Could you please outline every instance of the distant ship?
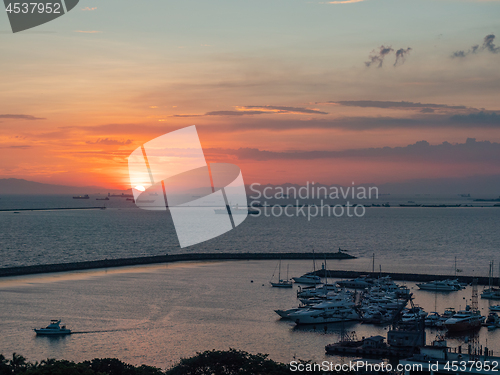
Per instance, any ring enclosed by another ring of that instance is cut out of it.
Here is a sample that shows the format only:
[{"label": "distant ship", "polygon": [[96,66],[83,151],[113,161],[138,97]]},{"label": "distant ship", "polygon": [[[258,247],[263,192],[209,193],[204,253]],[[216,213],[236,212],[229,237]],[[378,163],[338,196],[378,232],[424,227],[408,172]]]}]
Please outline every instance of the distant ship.
[{"label": "distant ship", "polygon": [[231,207],[227,207],[223,209],[214,209],[215,213],[218,214],[227,214],[228,212],[228,208],[229,208],[232,215],[237,214],[258,214],[259,212],[258,210],[254,210],[247,207],[243,208],[239,208],[237,204],[236,206]]},{"label": "distant ship", "polygon": [[104,197],[106,198],[96,198],[96,200],[109,200],[109,197]]},{"label": "distant ship", "polygon": [[73,199],[88,199],[90,198],[89,195],[86,195],[82,196],[74,196]]},{"label": "distant ship", "polygon": [[114,194],[108,193],[108,197],[115,197],[128,198],[132,198],[134,197],[133,194],[123,194],[125,193],[119,194]]}]

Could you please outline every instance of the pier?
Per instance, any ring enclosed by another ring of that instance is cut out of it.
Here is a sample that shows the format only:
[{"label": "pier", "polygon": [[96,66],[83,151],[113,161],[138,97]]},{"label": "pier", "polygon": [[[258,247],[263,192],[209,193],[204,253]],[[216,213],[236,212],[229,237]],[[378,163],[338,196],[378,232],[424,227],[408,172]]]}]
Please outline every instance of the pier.
[{"label": "pier", "polygon": [[[427,282],[437,280],[454,280],[456,279],[460,282],[470,284],[472,283],[473,279],[477,279],[478,285],[489,285],[489,277],[467,276],[440,275],[430,274],[397,273],[391,272],[365,272],[353,271],[331,270],[320,270],[310,273],[322,277],[326,277],[336,279],[352,279],[364,276],[377,279],[382,276],[388,276],[393,280],[407,282],[405,281],[418,282]],[[498,285],[497,278],[494,281]]]},{"label": "pier", "polygon": [[320,253],[314,254],[310,252],[306,253],[201,253],[179,254],[131,258],[111,259],[67,263],[25,266],[4,268],[0,268],[0,277],[15,276],[34,274],[61,272],[119,267],[139,265],[192,261],[216,261],[239,260],[277,260],[281,259],[298,260],[327,259],[355,259],[356,257],[340,251],[336,252]]}]

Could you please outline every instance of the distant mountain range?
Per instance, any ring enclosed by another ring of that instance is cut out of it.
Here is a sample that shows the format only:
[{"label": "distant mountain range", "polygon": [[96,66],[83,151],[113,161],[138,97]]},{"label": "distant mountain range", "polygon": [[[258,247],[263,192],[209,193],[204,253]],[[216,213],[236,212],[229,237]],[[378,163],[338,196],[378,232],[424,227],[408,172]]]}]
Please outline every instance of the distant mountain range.
[{"label": "distant mountain range", "polygon": [[85,194],[91,194],[113,192],[113,193],[120,192],[120,193],[125,191],[111,190],[106,188],[95,186],[91,186],[79,187],[59,185],[41,183],[20,179],[11,178],[7,179],[0,179],[0,195],[20,194],[23,195],[34,195],[65,194],[72,194],[76,195]]},{"label": "distant mountain range", "polygon": [[[475,176],[456,178],[420,179],[392,183],[378,184],[361,184],[357,186],[377,186],[380,194],[457,194],[490,195],[495,198],[500,195],[500,175],[493,175],[491,176]],[[76,187],[70,186],[48,184],[30,181],[22,179],[8,178],[10,179],[0,179],[0,195],[19,194],[31,195],[40,194],[91,194],[112,192],[113,193],[130,193],[131,189],[125,190],[116,190],[95,186]],[[267,187],[281,187],[294,186],[298,189],[301,185],[287,183],[279,185],[262,185],[256,190],[261,190]],[[337,184],[327,185],[318,184],[313,185],[316,187],[323,186],[342,186]],[[250,195],[252,193],[247,185],[247,191]]]}]

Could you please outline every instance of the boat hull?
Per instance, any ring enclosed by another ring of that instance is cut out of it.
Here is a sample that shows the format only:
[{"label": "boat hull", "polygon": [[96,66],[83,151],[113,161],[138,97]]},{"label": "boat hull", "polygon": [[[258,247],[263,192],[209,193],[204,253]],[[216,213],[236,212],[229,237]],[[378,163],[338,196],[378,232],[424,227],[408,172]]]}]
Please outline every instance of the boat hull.
[{"label": "boat hull", "polygon": [[38,329],[34,329],[35,332],[37,336],[62,336],[71,334],[71,330],[54,330]]}]

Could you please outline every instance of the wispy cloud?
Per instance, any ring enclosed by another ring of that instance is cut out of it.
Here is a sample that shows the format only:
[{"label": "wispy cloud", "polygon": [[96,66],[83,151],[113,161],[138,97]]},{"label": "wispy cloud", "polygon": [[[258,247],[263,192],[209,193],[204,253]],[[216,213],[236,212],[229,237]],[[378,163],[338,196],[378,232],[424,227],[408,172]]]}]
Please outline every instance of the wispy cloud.
[{"label": "wispy cloud", "polygon": [[132,140],[129,139],[122,141],[117,140],[108,138],[100,138],[95,141],[86,141],[87,144],[107,145],[128,145],[132,143]]},{"label": "wispy cloud", "polygon": [[45,118],[41,118],[30,115],[26,115],[20,114],[22,115],[14,114],[3,114],[5,115],[0,115],[0,118],[8,119],[12,119],[31,120],[45,120]]},{"label": "wispy cloud", "polygon": [[382,101],[360,100],[355,100],[353,101],[331,101],[315,104],[329,104],[346,106],[368,108],[400,109],[407,110],[419,110],[424,113],[432,113],[435,109],[454,110],[479,110],[461,105],[456,106],[452,105],[441,104],[412,102],[402,101],[398,102],[394,101]]},{"label": "wispy cloud", "polygon": [[500,53],[500,47],[497,47],[494,42],[495,36],[494,34],[488,34],[483,40],[483,45],[474,45],[466,51],[464,50],[457,51],[452,54],[452,58],[463,58],[472,54],[476,54],[484,51],[489,52],[495,54]]},{"label": "wispy cloud", "polygon": [[411,47],[405,48],[407,49],[402,48],[395,50],[390,46],[385,46],[383,45],[378,48],[372,51],[369,56],[369,60],[364,63],[368,67],[375,65],[379,68],[382,68],[385,57],[395,52],[395,61],[393,65],[395,67],[401,65],[405,62],[407,57],[412,49]]},{"label": "wispy cloud", "polygon": [[86,7],[81,9],[83,11],[93,11],[97,9],[97,7]]},{"label": "wispy cloud", "polygon": [[246,116],[250,115],[273,114],[318,114],[325,115],[329,113],[315,109],[301,107],[279,106],[265,105],[263,106],[246,106],[236,107],[236,110],[232,110],[212,111],[206,113],[202,115],[198,114],[186,114],[174,115],[170,117],[189,117],[212,116]]}]

